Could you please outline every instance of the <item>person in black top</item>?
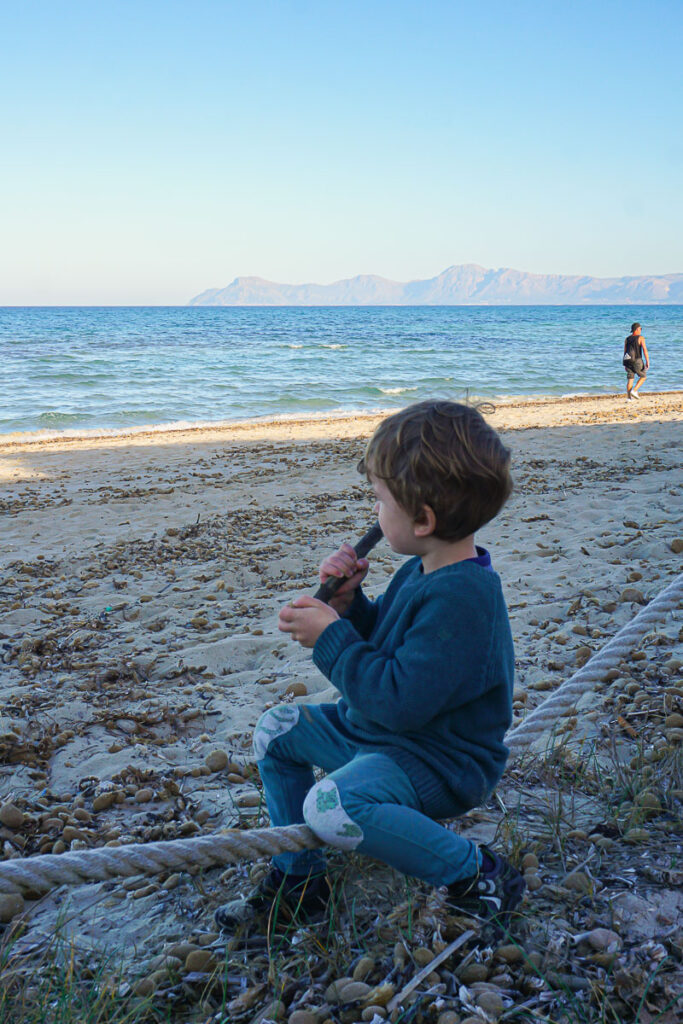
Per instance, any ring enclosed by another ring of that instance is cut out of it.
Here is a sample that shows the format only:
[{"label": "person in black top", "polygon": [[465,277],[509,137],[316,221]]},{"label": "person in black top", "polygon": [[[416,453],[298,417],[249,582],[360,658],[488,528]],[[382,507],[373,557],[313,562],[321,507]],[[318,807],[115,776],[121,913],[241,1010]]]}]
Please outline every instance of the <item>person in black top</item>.
[{"label": "person in black top", "polygon": [[[631,334],[625,339],[624,348],[623,363],[627,376],[627,399],[638,399],[638,391],[644,380],[650,364],[648,351],[641,330],[641,325],[636,322],[631,325]],[[638,382],[634,385],[635,376],[638,376]]]}]

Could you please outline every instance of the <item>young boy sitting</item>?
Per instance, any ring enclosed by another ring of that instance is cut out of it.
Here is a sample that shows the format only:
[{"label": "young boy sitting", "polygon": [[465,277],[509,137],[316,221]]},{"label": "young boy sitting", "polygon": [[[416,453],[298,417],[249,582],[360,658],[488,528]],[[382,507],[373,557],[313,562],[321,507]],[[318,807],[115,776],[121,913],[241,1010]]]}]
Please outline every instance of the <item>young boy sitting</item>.
[{"label": "young boy sitting", "polygon": [[[510,493],[509,452],[476,409],[446,401],[426,401],[390,416],[378,426],[358,467],[372,485],[377,501],[375,508],[384,536],[394,552],[411,556],[394,575],[385,593],[372,602],[360,586],[369,566],[346,544],[321,564],[320,578],[347,577],[329,604],[301,595],[280,611],[279,628],[313,652],[313,662],[342,694],[337,704],[285,704],[266,711],[256,725],[253,744],[273,826],[305,822],[326,845],[367,854],[445,891],[452,907],[505,927],[526,886],[521,876],[502,856],[443,827],[436,819],[457,817],[486,800],[502,775],[508,752],[502,738],[510,724],[514,666],[513,644],[499,576],[492,570],[489,553],[474,543],[474,532],[497,515]],[[228,904],[215,914],[219,925],[227,930],[274,905],[311,915],[324,908],[329,894],[322,852],[317,850],[277,855],[269,874],[246,899]],[[322,768],[326,775],[316,784],[311,766]]]}]

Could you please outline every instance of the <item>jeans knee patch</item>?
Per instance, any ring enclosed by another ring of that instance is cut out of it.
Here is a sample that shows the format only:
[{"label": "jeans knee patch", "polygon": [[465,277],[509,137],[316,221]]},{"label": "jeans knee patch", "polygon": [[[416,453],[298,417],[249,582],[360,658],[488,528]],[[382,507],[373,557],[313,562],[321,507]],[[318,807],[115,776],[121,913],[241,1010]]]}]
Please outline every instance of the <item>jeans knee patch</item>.
[{"label": "jeans knee patch", "polygon": [[363,832],[359,825],[351,819],[342,806],[339,791],[333,779],[326,778],[311,788],[304,801],[303,812],[305,821],[321,840],[330,846],[345,850],[353,850],[361,843],[364,837]]},{"label": "jeans knee patch", "polygon": [[295,727],[299,718],[299,707],[295,705],[283,705],[270,709],[262,714],[258,721],[253,734],[253,749],[257,762],[265,757],[270,743],[279,736],[285,734]]}]

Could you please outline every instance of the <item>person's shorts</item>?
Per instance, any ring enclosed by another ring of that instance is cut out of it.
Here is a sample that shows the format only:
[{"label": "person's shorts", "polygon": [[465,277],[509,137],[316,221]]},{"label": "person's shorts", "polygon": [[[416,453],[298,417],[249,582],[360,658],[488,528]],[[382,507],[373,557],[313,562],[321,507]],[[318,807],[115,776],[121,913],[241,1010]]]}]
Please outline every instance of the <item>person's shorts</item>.
[{"label": "person's shorts", "polygon": [[640,359],[632,361],[624,365],[628,381],[635,378],[636,374],[640,378],[646,378],[646,371],[644,367],[644,362]]}]

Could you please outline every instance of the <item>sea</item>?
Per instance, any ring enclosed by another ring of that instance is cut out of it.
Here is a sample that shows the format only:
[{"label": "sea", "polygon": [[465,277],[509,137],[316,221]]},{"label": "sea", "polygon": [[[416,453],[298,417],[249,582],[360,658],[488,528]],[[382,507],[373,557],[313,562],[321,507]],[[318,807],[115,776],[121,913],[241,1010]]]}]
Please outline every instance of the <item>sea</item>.
[{"label": "sea", "polygon": [[263,419],[295,418],[395,409],[425,398],[476,399],[618,393],[624,391],[623,342],[633,320],[640,320],[652,362],[644,392],[683,389],[683,306],[217,307],[0,308],[0,433],[21,438],[85,435]]}]

